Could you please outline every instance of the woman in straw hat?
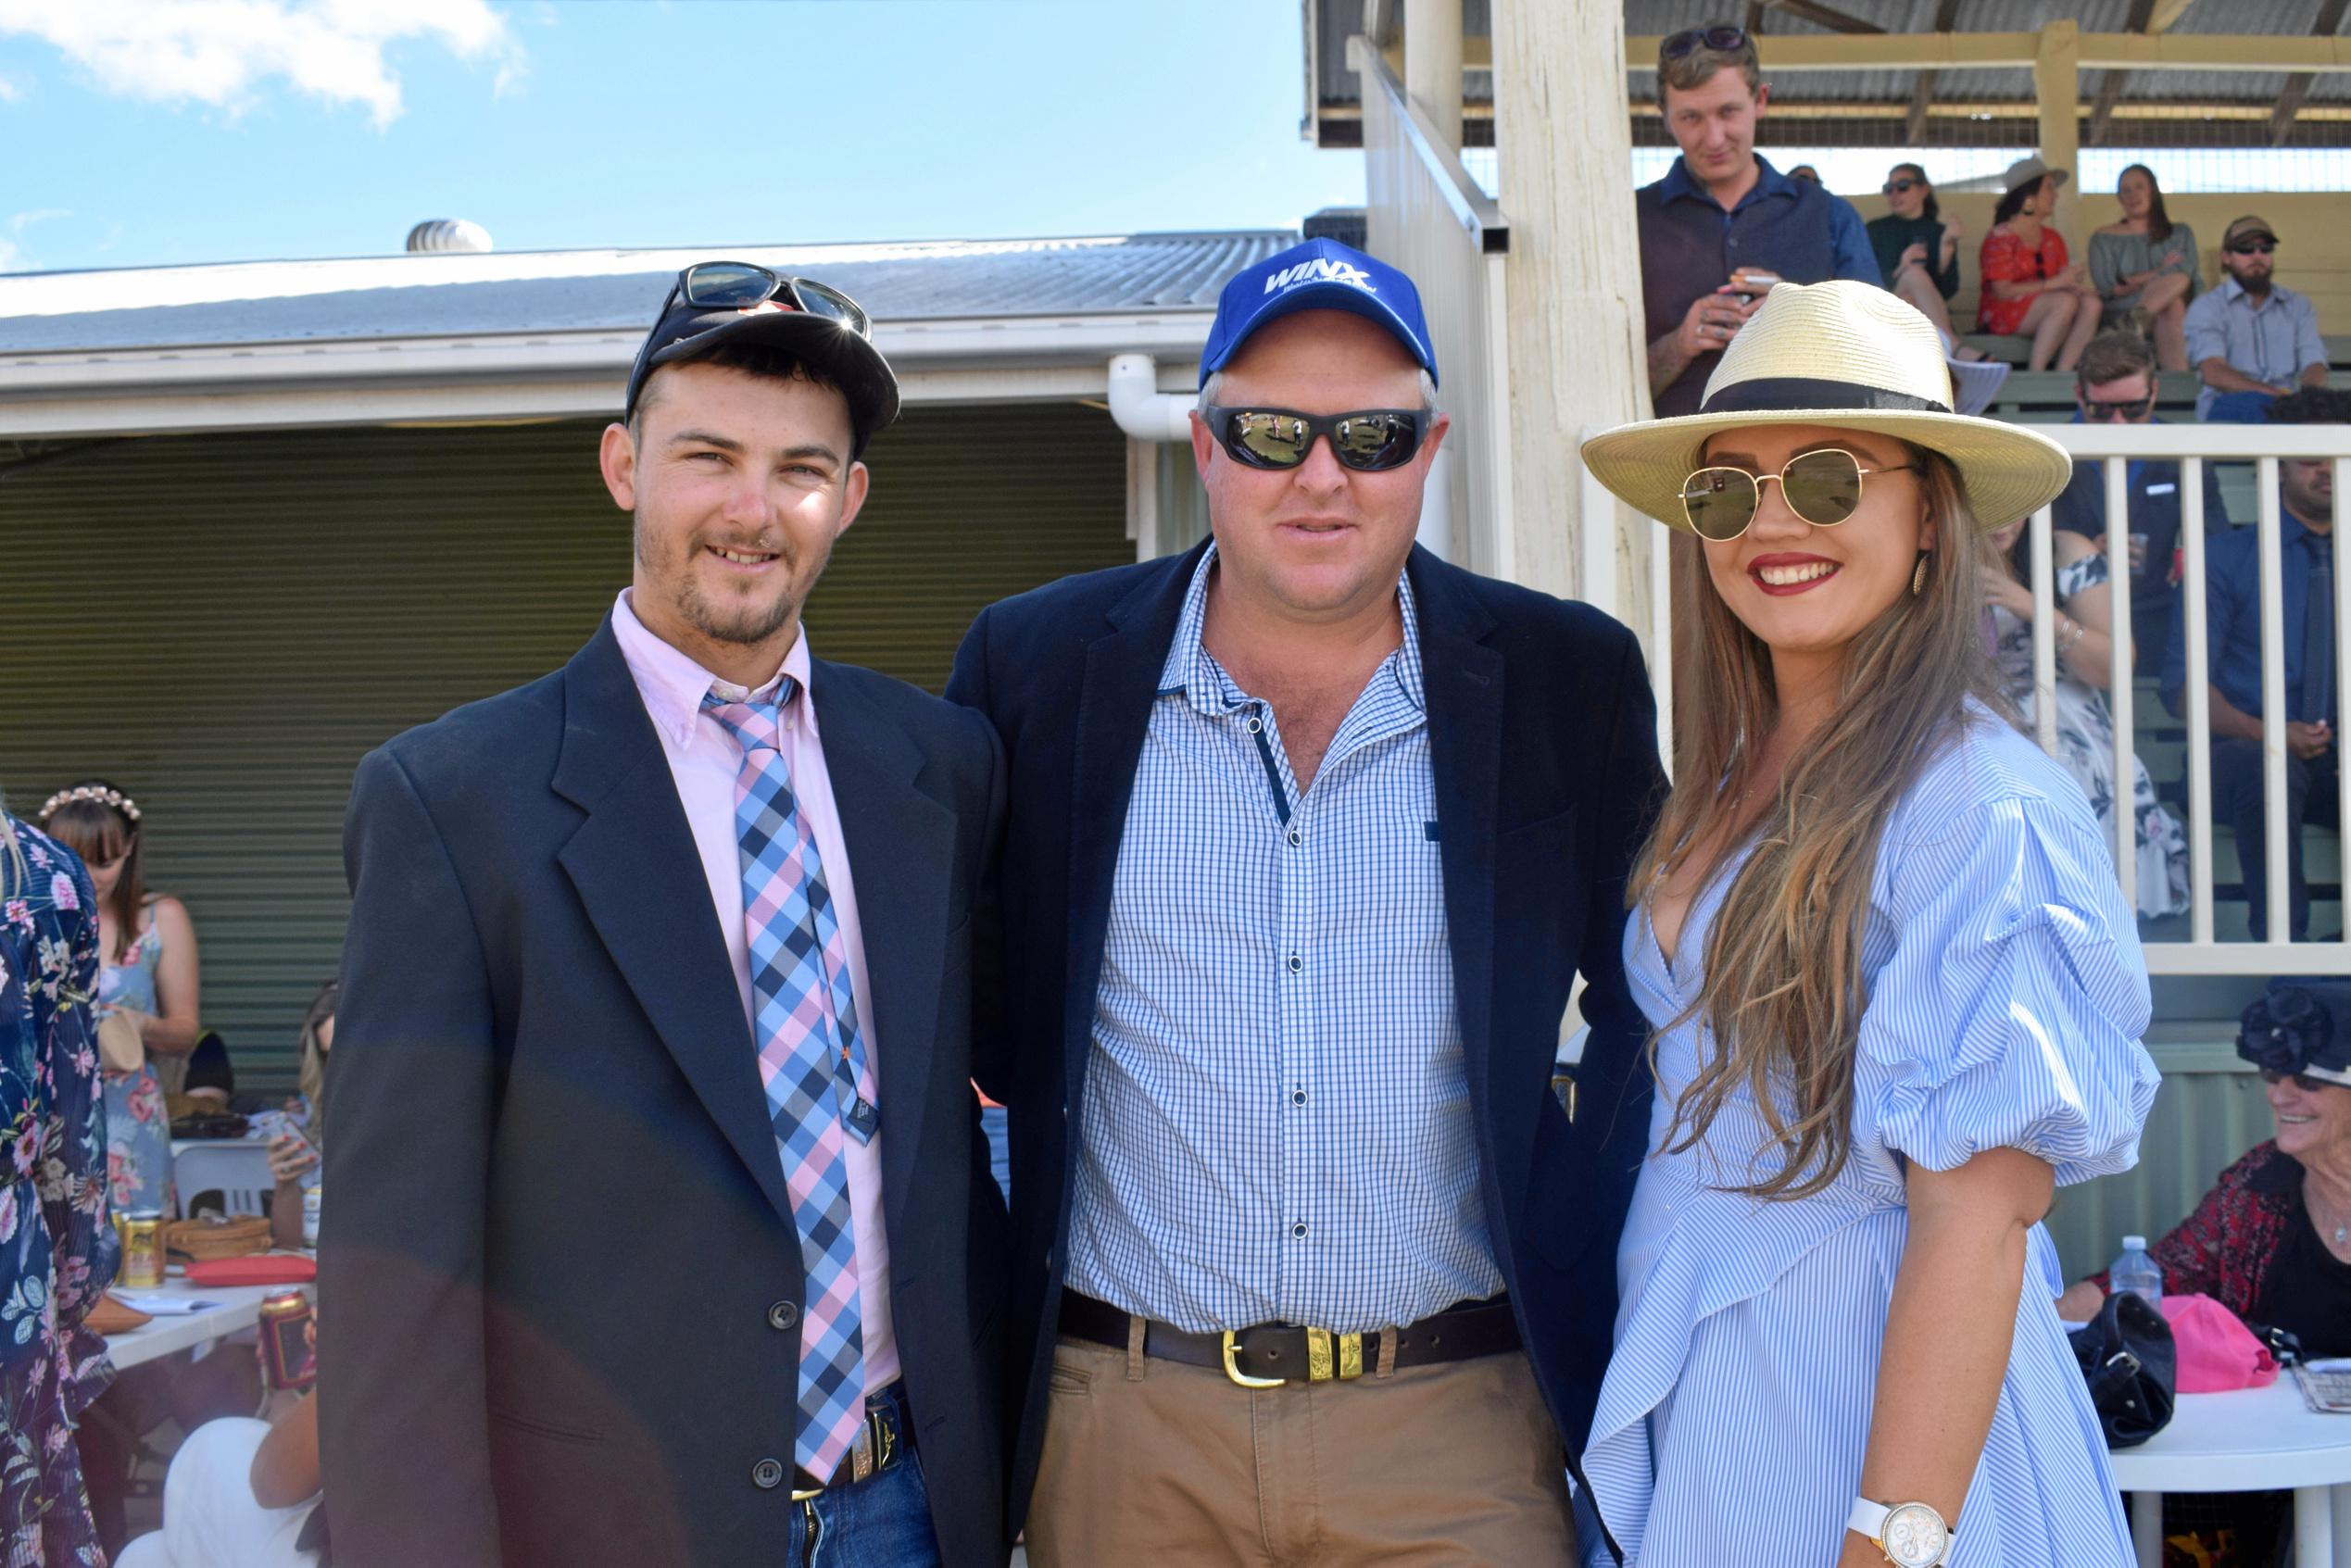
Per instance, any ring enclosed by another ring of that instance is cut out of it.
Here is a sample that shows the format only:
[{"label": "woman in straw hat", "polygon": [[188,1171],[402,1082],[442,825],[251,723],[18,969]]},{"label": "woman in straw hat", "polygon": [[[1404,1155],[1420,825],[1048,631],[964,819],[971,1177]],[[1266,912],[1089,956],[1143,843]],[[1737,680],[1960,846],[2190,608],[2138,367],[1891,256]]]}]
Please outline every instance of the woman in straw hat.
[{"label": "woman in straw hat", "polygon": [[1583,1461],[1590,1501],[1628,1563],[2086,1568],[2132,1561],[2097,1421],[2051,1302],[2061,1278],[2041,1219],[2055,1186],[2130,1166],[2157,1078],[2139,1042],[2150,1004],[2141,951],[2096,822],[2074,781],[1989,706],[1997,683],[1981,632],[1984,533],[2050,501],[2068,482],[2065,451],[2030,431],[1951,414],[1948,374],[1930,324],[1883,290],[1833,282],[1776,288],[1716,368],[1700,414],[1622,427],[1585,445],[1586,463],[1620,497],[1688,534],[1696,651],[1683,676],[1678,779],[1636,872],[1626,969],[1652,1024],[1658,1094],[1649,1158],[1620,1243],[1617,1340]]}]

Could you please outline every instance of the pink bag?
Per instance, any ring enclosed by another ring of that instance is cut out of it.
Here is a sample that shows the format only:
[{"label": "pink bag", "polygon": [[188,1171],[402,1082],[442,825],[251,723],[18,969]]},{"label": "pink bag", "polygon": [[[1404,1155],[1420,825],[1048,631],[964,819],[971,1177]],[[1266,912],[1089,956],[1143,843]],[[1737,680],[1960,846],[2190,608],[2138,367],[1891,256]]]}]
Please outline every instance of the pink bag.
[{"label": "pink bag", "polygon": [[2280,1368],[2268,1349],[2232,1311],[2212,1298],[2202,1294],[2165,1295],[2160,1307],[2173,1333],[2178,1353],[2177,1392],[2183,1394],[2213,1393],[2269,1386],[2275,1381]]}]

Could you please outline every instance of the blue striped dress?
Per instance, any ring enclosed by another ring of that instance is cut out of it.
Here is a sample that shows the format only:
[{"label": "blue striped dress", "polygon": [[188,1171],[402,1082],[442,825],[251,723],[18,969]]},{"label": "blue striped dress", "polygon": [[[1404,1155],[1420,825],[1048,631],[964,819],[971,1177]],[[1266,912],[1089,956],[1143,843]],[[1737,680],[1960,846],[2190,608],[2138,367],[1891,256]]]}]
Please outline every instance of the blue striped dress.
[{"label": "blue striped dress", "polygon": [[[1988,1148],[2019,1147],[2052,1163],[2061,1185],[2129,1168],[2158,1078],[2141,1044],[2150,997],[2134,923],[2090,807],[2064,770],[1989,711],[1972,707],[1964,734],[1930,763],[1890,819],[1879,853],[1862,957],[1867,1000],[1857,1044],[1851,1157],[1831,1187],[1809,1198],[1767,1202],[1723,1190],[1779,1162],[1752,1098],[1733,1096],[1697,1150],[1658,1155],[1672,1105],[1713,1045],[1701,1021],[1667,1025],[1700,993],[1706,929],[1731,879],[1721,873],[1695,899],[1669,966],[1643,912],[1628,925],[1626,967],[1643,1011],[1660,1031],[1651,1147],[1619,1248],[1620,1313],[1583,1468],[1598,1512],[1632,1565],[1669,1568],[1729,1561],[1826,1568],[1837,1562],[1865,1456],[1882,1335],[1906,1232],[1905,1160],[1944,1171]],[[2049,1236],[2032,1228],[2010,1359],[1989,1436],[1955,1531],[1954,1568],[2121,1568],[2134,1560],[2096,1419],[2052,1303],[2062,1283]],[[1590,1563],[1611,1562],[1594,1529],[1584,1531]]]}]

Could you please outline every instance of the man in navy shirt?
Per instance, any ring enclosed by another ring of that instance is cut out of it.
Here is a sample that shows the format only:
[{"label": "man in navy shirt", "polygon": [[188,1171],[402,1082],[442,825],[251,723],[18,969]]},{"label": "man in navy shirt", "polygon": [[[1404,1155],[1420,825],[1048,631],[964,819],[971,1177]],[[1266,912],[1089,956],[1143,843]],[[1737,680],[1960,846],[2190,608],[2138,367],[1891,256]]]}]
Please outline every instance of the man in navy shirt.
[{"label": "man in navy shirt", "polygon": [[[2286,756],[2290,932],[2294,941],[2307,938],[2309,904],[2299,827],[2307,817],[2335,820],[2339,758],[2333,733],[2340,705],[2333,649],[2332,526],[2335,507],[2331,460],[2281,460],[2281,564]],[[2257,530],[2243,527],[2213,540],[2207,558],[2207,613],[2212,744],[2211,768],[2215,817],[2233,823],[2254,939],[2267,940],[2265,826],[2262,764],[2261,637]],[[2269,409],[2270,423],[2336,423],[2351,421],[2351,395],[2326,389],[2307,389],[2278,399]],[[2168,708],[2181,713],[2186,679],[2183,612],[2177,608],[2160,691]]]},{"label": "man in navy shirt", "polygon": [[1783,281],[1811,283],[1840,278],[1882,285],[1883,281],[1856,209],[1816,182],[1785,176],[1754,152],[1756,126],[1768,100],[1753,40],[1736,25],[1717,23],[1672,34],[1661,45],[1658,73],[1659,106],[1682,155],[1661,181],[1636,192],[1652,395],[1659,417],[1695,412],[1720,353],[1761,300],[1762,290],[1734,288],[1734,275],[1745,268],[1767,272]]},{"label": "man in navy shirt", "polygon": [[[2130,632],[2134,649],[2134,673],[2157,676],[2163,670],[2179,595],[2182,506],[2178,462],[2133,458],[2125,466],[2131,582]],[[2077,423],[2155,423],[2156,361],[2147,340],[2129,331],[2108,331],[2091,340],[2077,367]],[[2054,505],[2054,525],[2093,539],[2103,550],[2107,529],[2105,462],[2101,459],[2077,460],[2069,485]],[[2204,518],[2206,536],[2226,533],[2231,526],[2213,463],[2203,468]]]}]

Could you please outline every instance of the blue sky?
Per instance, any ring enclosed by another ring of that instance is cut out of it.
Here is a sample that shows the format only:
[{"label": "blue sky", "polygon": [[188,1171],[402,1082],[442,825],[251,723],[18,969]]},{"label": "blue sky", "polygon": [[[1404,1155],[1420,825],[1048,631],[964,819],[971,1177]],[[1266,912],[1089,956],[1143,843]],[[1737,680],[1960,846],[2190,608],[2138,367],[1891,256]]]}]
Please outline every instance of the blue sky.
[{"label": "blue sky", "polygon": [[467,217],[489,230],[499,249],[1062,234],[1290,225],[1315,207],[1364,199],[1360,155],[1314,150],[1299,138],[1302,62],[1299,7],[1275,0],[817,0],[497,4],[495,0],[228,0],[195,9],[161,0],[0,0],[0,270],[94,268],[396,252],[412,222],[430,217]]}]

